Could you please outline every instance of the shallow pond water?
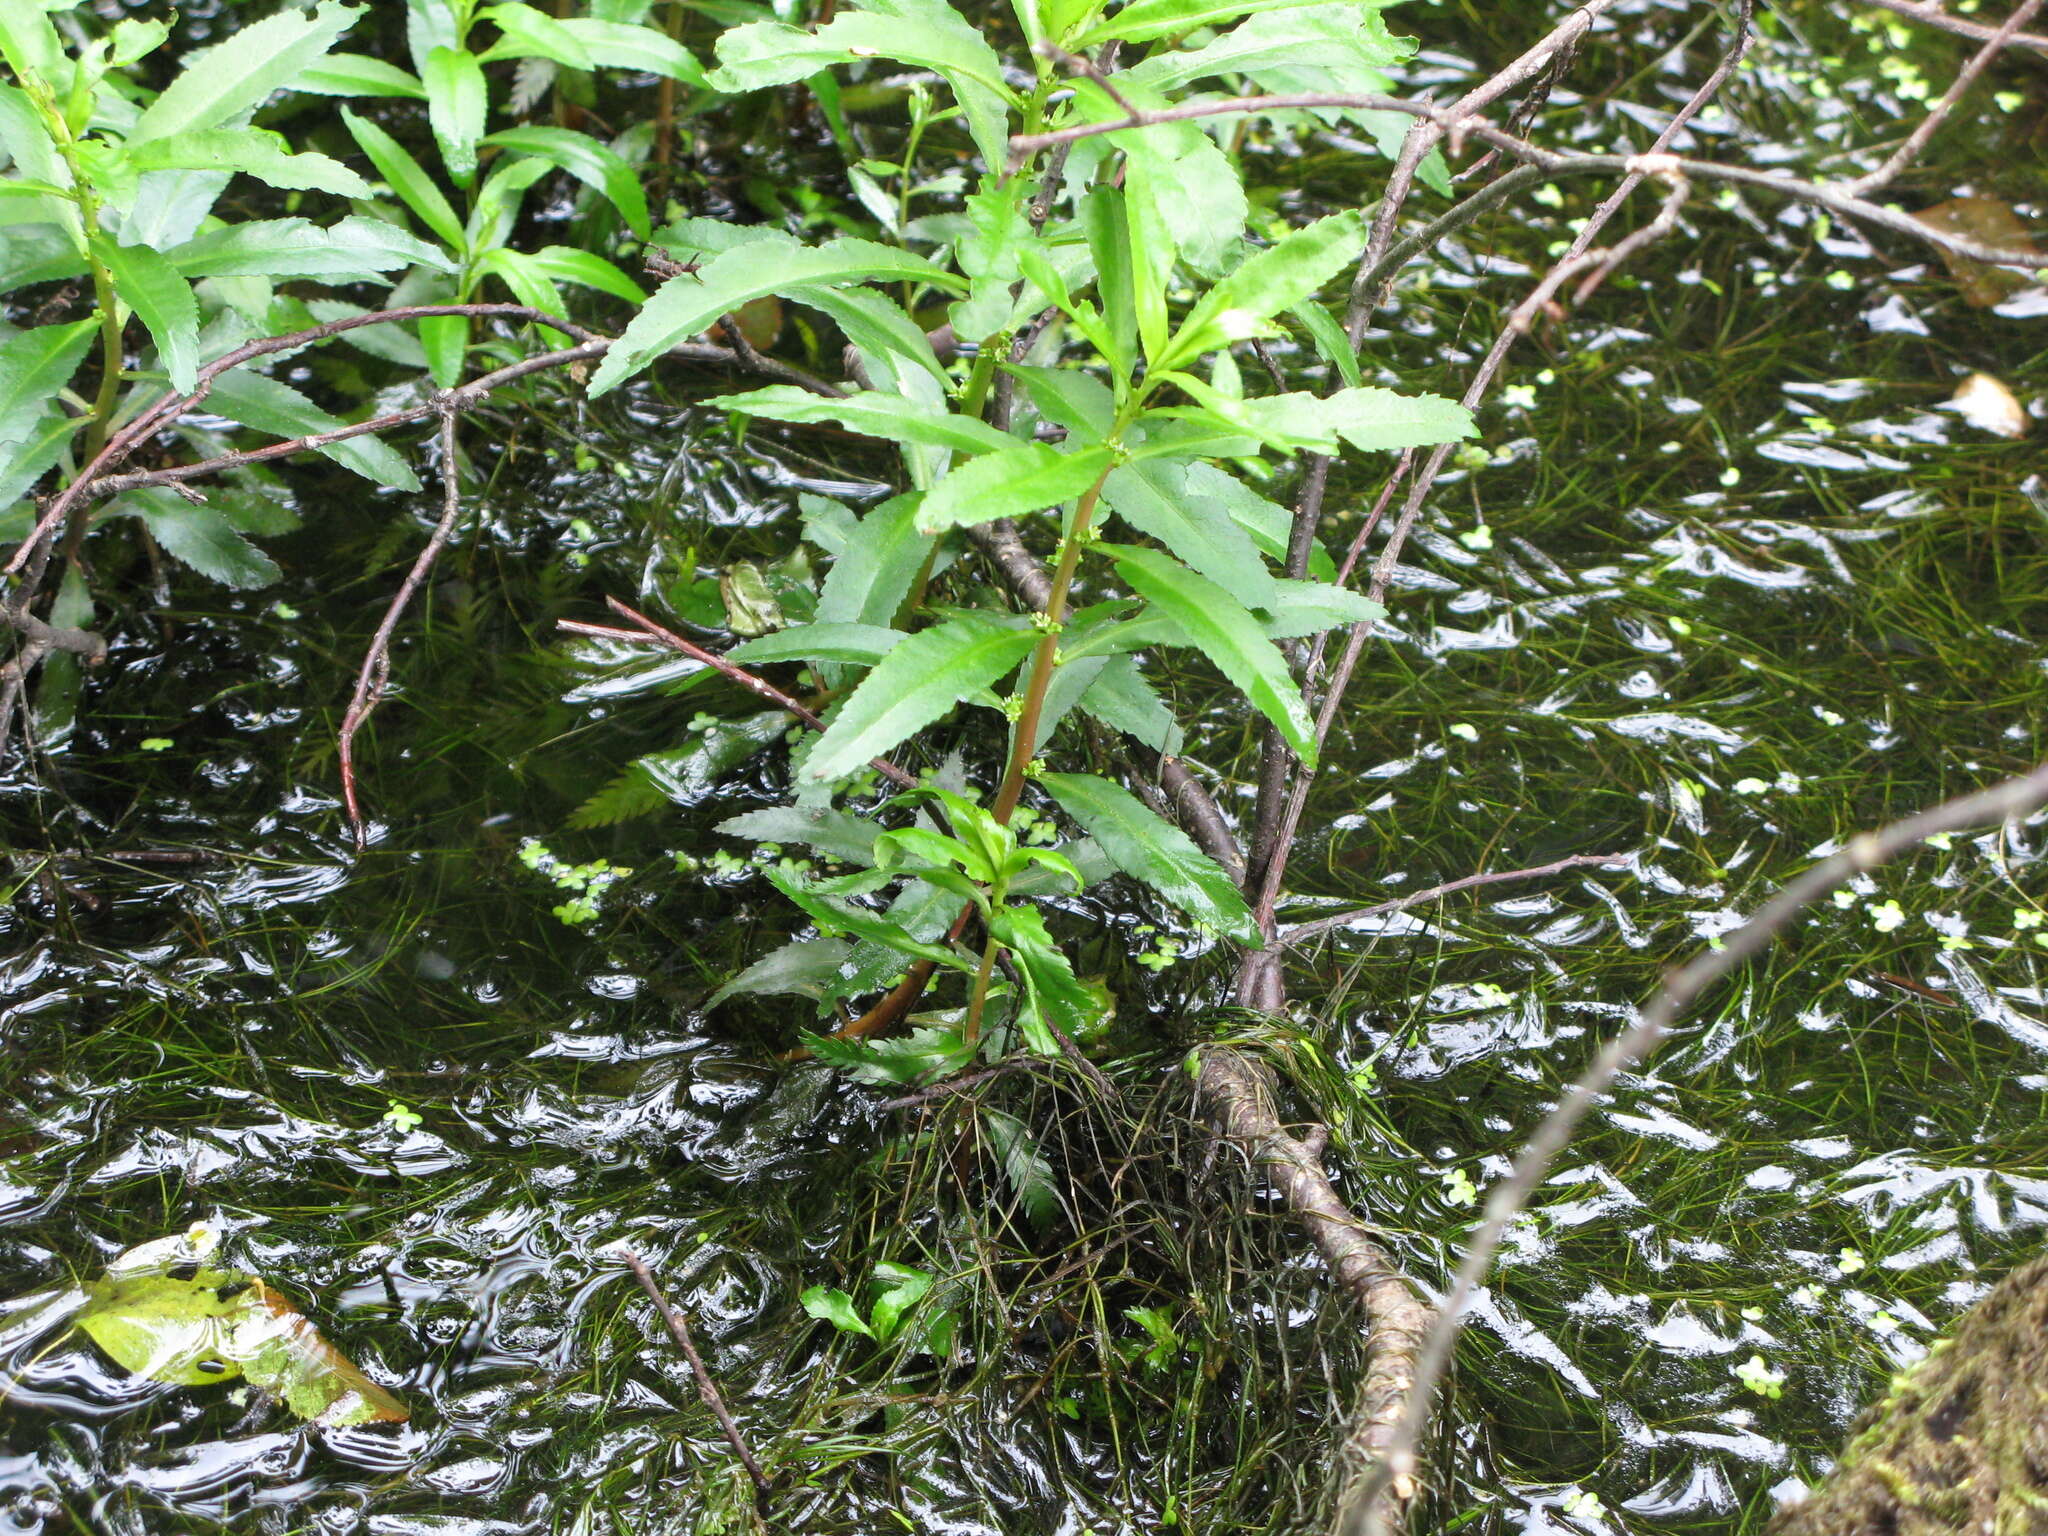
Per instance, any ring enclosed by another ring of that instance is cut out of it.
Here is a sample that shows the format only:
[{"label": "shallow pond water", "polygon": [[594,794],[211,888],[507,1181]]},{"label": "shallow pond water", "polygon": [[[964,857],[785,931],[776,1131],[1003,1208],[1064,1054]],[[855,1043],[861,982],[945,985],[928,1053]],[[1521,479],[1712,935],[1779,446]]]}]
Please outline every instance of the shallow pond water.
[{"label": "shallow pond water", "polygon": [[[85,1344],[0,1315],[0,1532],[685,1533],[757,1529],[758,1517],[711,1418],[614,1250],[642,1252],[690,1315],[716,1378],[779,1486],[767,1520],[783,1531],[1040,1532],[1281,1529],[1314,1503],[1321,1453],[1357,1363],[1356,1328],[1281,1215],[1206,1161],[1173,1069],[1191,1039],[1250,1036],[1287,1072],[1301,1108],[1330,1121],[1343,1188],[1422,1278],[1439,1280],[1482,1190],[1568,1078],[1660,974],[1846,833],[2031,764],[2041,741],[2048,507],[2033,446],[1990,438],[1941,409],[1963,372],[1988,371],[2030,400],[2047,382],[2034,318],[1971,308],[1921,255],[1747,196],[1699,202],[1680,237],[1522,351],[1482,424],[1491,462],[1448,475],[1400,574],[1386,643],[1370,652],[1294,867],[1301,915],[1573,852],[1626,852],[1629,865],[1415,910],[1302,953],[1285,1030],[1216,1014],[1224,961],[1199,950],[1155,977],[1132,962],[1159,916],[1123,892],[1060,919],[1122,1001],[1102,1067],[1123,1097],[1028,1073],[989,1089],[986,1107],[1043,1129],[1068,1205],[1040,1227],[1011,1207],[985,1120],[880,1108],[883,1096],[774,1059],[809,1017],[777,1003],[704,1007],[714,986],[795,926],[756,871],[717,864],[714,822],[779,796],[775,762],[673,780],[659,811],[610,824],[583,806],[626,765],[738,701],[634,688],[643,667],[565,644],[552,621],[796,544],[799,490],[857,495],[883,465],[851,444],[729,434],[687,376],[594,405],[547,395],[465,432],[481,503],[403,646],[364,770],[375,835],[359,854],[340,815],[332,736],[356,657],[434,507],[305,473],[283,587],[227,600],[180,582],[159,611],[141,585],[67,750],[0,787],[0,831],[12,853],[0,931],[0,1297],[92,1275],[124,1247],[213,1218],[234,1260],[297,1296],[334,1342],[414,1406],[408,1425],[319,1432],[223,1393],[136,1383]],[[1850,1416],[2048,1225],[2048,1022],[2039,826],[1931,848],[1814,914],[1613,1095],[1519,1230],[1466,1338],[1430,1524],[1464,1530],[1736,1531],[1827,1458]],[[1917,113],[1888,58],[1944,78],[1957,53],[1941,39],[1873,53],[1828,7],[1791,8],[1697,137],[1701,150],[1824,171]],[[1375,355],[1408,387],[1446,389],[1597,191],[1568,183],[1506,225],[1479,224],[1384,315]],[[1543,120],[1547,135],[1603,145],[1643,115],[1615,103],[1681,100],[1719,42],[1705,6],[1635,4],[1590,42]],[[1901,201],[2037,192],[2039,91],[1965,119]],[[887,1261],[939,1276],[925,1309],[957,1329],[938,1356],[832,1333],[798,1303],[818,1283],[867,1299]],[[1451,5],[1402,17],[1427,40],[1414,81],[1450,86],[1516,43],[1490,8]],[[628,866],[592,924],[558,921],[559,890],[518,856],[531,837],[565,860]],[[1241,768],[1248,733],[1193,668],[1172,680],[1214,773]],[[1360,174],[1343,146],[1315,146],[1284,174],[1324,199]],[[1339,540],[1376,485],[1360,468],[1332,500]]]}]

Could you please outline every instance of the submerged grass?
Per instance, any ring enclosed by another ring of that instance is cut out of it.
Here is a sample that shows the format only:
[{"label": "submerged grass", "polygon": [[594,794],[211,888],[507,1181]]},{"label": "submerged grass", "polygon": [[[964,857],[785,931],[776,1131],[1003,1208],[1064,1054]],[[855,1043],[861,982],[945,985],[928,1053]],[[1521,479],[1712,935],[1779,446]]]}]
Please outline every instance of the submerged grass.
[{"label": "submerged grass", "polygon": [[[287,549],[289,619],[262,597],[169,612],[178,643],[130,642],[71,752],[0,802],[15,860],[0,976],[0,1292],[26,1291],[218,1209],[243,1264],[306,1296],[325,1332],[418,1405],[406,1431],[306,1439],[213,1399],[125,1382],[74,1341],[29,1369],[0,1413],[7,1517],[22,1531],[492,1532],[1289,1531],[1312,1518],[1363,1340],[1284,1214],[1193,1126],[1180,1056],[1195,1038],[1236,1041],[1282,1072],[1298,1114],[1328,1122],[1343,1190],[1425,1281],[1444,1274],[1483,1190],[1585,1056],[1675,959],[1724,930],[1827,842],[2027,764],[2042,740],[2045,524],[2027,446],[1982,441],[1935,409],[1962,368],[1993,370],[2025,398],[2048,386],[2026,325],[1963,309],[1948,286],[1772,208],[1696,208],[1688,231],[1561,328],[1532,337],[1483,424],[1493,463],[1446,478],[1396,587],[1395,635],[1369,652],[1295,865],[1299,916],[1576,851],[1636,851],[1633,868],[1448,900],[1304,948],[1289,972],[1296,1014],[1265,1022],[1218,1011],[1222,956],[1143,971],[1134,929],[1161,920],[1128,892],[1071,903],[1054,921],[1121,1000],[1102,1085],[1067,1063],[1038,1064],[907,1111],[816,1068],[777,1069],[795,1009],[701,1002],[792,924],[755,875],[674,874],[667,852],[708,853],[715,821],[781,796],[780,768],[755,765],[656,817],[563,831],[577,805],[722,694],[631,694],[555,647],[553,618],[794,544],[793,488],[855,489],[872,459],[660,429],[688,394],[592,410],[550,397],[464,434],[493,495],[440,572],[366,756],[381,843],[357,860],[340,832],[329,742],[363,624],[416,542],[421,508]],[[1761,1525],[1775,1484],[1818,1467],[1858,1405],[2048,1225],[2038,828],[1931,848],[1820,912],[1707,1005],[1656,1063],[1621,1085],[1520,1228],[1461,1352],[1429,1528],[1743,1532]],[[1374,347],[1415,388],[1452,382],[1589,194],[1567,185],[1558,202],[1485,227],[1402,294]],[[1736,88],[1744,121],[1825,154],[1844,122],[1866,143],[1912,113],[1866,65],[1841,68],[1848,116],[1785,98],[1798,22],[1820,53],[1861,43],[1812,6]],[[764,1517],[611,1246],[625,1240],[657,1266],[779,1490]],[[808,1316],[806,1287],[841,1288],[865,1308],[885,1262],[935,1277],[909,1332],[881,1345]],[[549,916],[556,894],[515,857],[525,836],[636,870],[582,931]],[[1253,737],[1192,666],[1167,675],[1206,765],[1237,793]],[[1518,18],[1468,3],[1406,21],[1483,58],[1507,57]],[[1003,1115],[1034,1132],[1057,1209],[1034,1221],[998,1144]],[[1627,80],[1660,53],[1622,34],[1591,40],[1573,80]],[[1619,121],[1600,95],[1557,96],[1546,129],[1596,142]],[[124,844],[217,851],[192,867],[118,866],[56,852]],[[1366,465],[1332,497],[1334,541],[1378,487]],[[1957,175],[1993,181],[1966,137],[2003,131],[1989,117],[1958,133]],[[1750,1355],[1786,1376],[1778,1399],[1744,1385]],[[942,1311],[957,1333],[938,1356],[915,1347]],[[1926,333],[1872,326],[1895,300]],[[1624,5],[1630,27],[1698,21]],[[1309,167],[1338,196],[1357,171]]]}]

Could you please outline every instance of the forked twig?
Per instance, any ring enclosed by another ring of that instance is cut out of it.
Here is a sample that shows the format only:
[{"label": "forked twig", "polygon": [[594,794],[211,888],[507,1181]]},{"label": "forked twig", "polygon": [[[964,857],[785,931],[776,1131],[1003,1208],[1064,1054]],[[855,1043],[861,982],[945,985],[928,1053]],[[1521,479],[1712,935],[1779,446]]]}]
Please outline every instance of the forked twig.
[{"label": "forked twig", "polygon": [[766,1497],[771,1485],[768,1476],[749,1449],[695,1345],[685,1317],[668,1303],[650,1269],[637,1253],[621,1247],[616,1251],[654,1304],[669,1333],[684,1355],[694,1377],[700,1398],[713,1413],[725,1438],[745,1468],[759,1496]]},{"label": "forked twig", "polygon": [[1898,173],[1919,156],[1951,111],[1990,63],[2014,41],[2023,26],[2040,10],[2045,0],[2022,0],[2005,22],[1986,37],[1977,53],[1971,58],[1904,142],[1878,168],[1845,184],[1855,194],[1864,194],[1888,184]]},{"label": "forked twig", "polygon": [[390,676],[389,650],[396,625],[450,537],[461,509],[455,429],[457,410],[451,399],[440,403],[443,509],[435,528],[385,612],[359,670],[351,701],[338,734],[341,782],[347,814],[358,851],[366,846],[366,831],[358,799],[354,766],[354,742],[356,734],[383,698]]},{"label": "forked twig", "polygon": [[[1865,4],[1962,37],[1983,40],[1993,36],[1996,29],[1989,25],[1945,12],[1936,0],[1862,0]],[[2048,54],[2048,36],[2021,32],[2010,37],[2010,45]]]}]

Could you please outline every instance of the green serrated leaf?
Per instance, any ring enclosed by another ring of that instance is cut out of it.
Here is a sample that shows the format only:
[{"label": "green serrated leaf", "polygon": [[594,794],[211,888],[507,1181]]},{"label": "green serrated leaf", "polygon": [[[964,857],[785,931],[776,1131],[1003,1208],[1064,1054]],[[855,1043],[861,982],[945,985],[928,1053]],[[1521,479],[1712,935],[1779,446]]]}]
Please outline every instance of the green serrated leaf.
[{"label": "green serrated leaf", "polygon": [[820,396],[797,386],[777,385],[737,394],[711,397],[701,404],[772,419],[804,423],[835,421],[857,432],[892,442],[926,444],[968,454],[984,454],[1016,445],[1017,440],[974,418],[945,410],[942,406],[869,390],[840,398]]},{"label": "green serrated leaf", "polygon": [[324,229],[298,217],[233,224],[191,239],[163,254],[187,277],[245,275],[285,278],[353,277],[366,272],[386,272],[416,264],[452,273],[456,265],[447,255],[384,221],[351,215]]},{"label": "green serrated leaf", "polygon": [[195,389],[198,360],[198,309],[189,284],[161,254],[146,246],[120,246],[102,234],[93,241],[93,251],[114,277],[117,294],[143,321],[157,345],[159,357],[174,388],[180,395]]},{"label": "green serrated leaf", "polygon": [[453,207],[419,162],[381,127],[343,107],[341,115],[345,125],[383,179],[414,214],[451,249],[459,251],[465,247],[463,224]]},{"label": "green serrated leaf", "polygon": [[893,497],[863,514],[822,582],[817,611],[818,622],[849,622],[886,628],[902,605],[930,549],[930,543],[915,530],[915,517],[921,497],[916,494]]},{"label": "green serrated leaf", "polygon": [[276,581],[281,573],[274,561],[250,544],[221,511],[211,506],[191,504],[164,487],[144,487],[124,493],[102,513],[102,517],[130,515],[141,519],[164,550],[202,575],[230,587],[245,589],[261,587]]},{"label": "green serrated leaf", "polygon": [[1040,1229],[1050,1226],[1063,1210],[1051,1165],[1044,1155],[1039,1140],[1022,1121],[1001,1111],[983,1106],[979,1112],[1003,1167],[1005,1177],[1032,1224]]},{"label": "green serrated leaf", "polygon": [[854,773],[949,711],[958,702],[985,689],[1019,663],[1036,642],[1033,630],[1003,628],[987,621],[963,616],[905,638],[861,681],[812,752],[802,773],[813,782],[826,782]]},{"label": "green serrated leaf", "polygon": [[1090,48],[1114,37],[1135,42],[1221,25],[1249,13],[1320,4],[1323,0],[1134,0],[1069,45],[1074,50]]},{"label": "green serrated leaf", "polygon": [[657,74],[694,86],[703,86],[707,79],[702,65],[688,50],[653,27],[599,18],[566,18],[560,23],[598,66]]},{"label": "green serrated leaf", "polygon": [[424,59],[421,78],[427,92],[429,119],[446,171],[459,185],[468,186],[477,166],[477,145],[485,130],[488,101],[487,87],[479,62],[465,48],[444,46],[434,48]]},{"label": "green serrated leaf", "polygon": [[371,57],[353,54],[329,53],[302,71],[293,82],[294,88],[304,92],[341,97],[373,97],[424,100],[427,93],[418,78],[406,70]]},{"label": "green serrated leaf", "polygon": [[910,932],[884,916],[817,892],[811,883],[778,867],[765,870],[767,879],[823,927],[850,934],[857,938],[882,945],[898,953],[960,970],[972,970],[974,965],[944,946],[916,939]]},{"label": "green serrated leaf", "polygon": [[282,135],[252,128],[192,130],[136,146],[129,153],[130,162],[137,171],[173,169],[246,173],[274,188],[321,190],[348,197],[369,197],[373,190],[362,177],[339,162],[317,152],[294,153]]},{"label": "green serrated leaf", "polygon": [[735,995],[800,995],[819,1000],[838,981],[840,970],[853,952],[853,946],[839,939],[796,940],[775,950],[738,973],[711,995],[704,1006],[711,1009]]},{"label": "green serrated leaf", "polygon": [[614,826],[650,815],[667,807],[670,799],[635,762],[584,801],[570,814],[565,823],[572,831]]},{"label": "green serrated leaf", "polygon": [[1277,580],[1273,600],[1265,606],[1268,616],[1261,621],[1264,632],[1272,639],[1298,638],[1383,617],[1384,607],[1359,593],[1327,583]]},{"label": "green serrated leaf", "polygon": [[1114,470],[1105,482],[1103,499],[1129,525],[1158,541],[1187,565],[1224,588],[1248,608],[1269,608],[1275,599],[1274,581],[1248,534],[1219,507],[1189,496],[1182,466],[1171,460],[1154,460]]},{"label": "green serrated leaf", "polygon": [[813,848],[830,857],[866,867],[874,863],[874,844],[880,830],[873,822],[833,809],[811,811],[794,806],[763,808],[728,819],[713,829],[720,834],[763,842],[796,843]]},{"label": "green serrated leaf", "polygon": [[1262,937],[1247,905],[1228,875],[1181,830],[1157,816],[1127,790],[1097,775],[1044,773],[1039,781],[1064,810],[1086,829],[1120,870],[1151,887],[1195,920],[1250,948],[1259,945]]},{"label": "green serrated leaf", "polygon": [[728,652],[729,659],[754,665],[770,662],[822,660],[872,667],[906,637],[903,632],[869,624],[838,622],[813,622],[746,641]]},{"label": "green serrated leaf", "polygon": [[572,175],[610,200],[638,239],[647,240],[651,232],[648,209],[637,171],[614,151],[584,133],[554,127],[529,125],[496,132],[483,140],[484,144],[540,157]]},{"label": "green serrated leaf", "polygon": [[0,447],[25,441],[40,423],[51,401],[70,380],[99,326],[96,318],[24,329],[0,341]]},{"label": "green serrated leaf", "polygon": [[1008,447],[972,458],[950,470],[926,495],[916,518],[919,532],[932,535],[950,528],[1029,514],[1081,496],[1094,487],[1116,459],[1109,447],[1099,444],[1066,454],[1046,444],[1011,441]]},{"label": "green serrated leaf", "polygon": [[1201,295],[1155,365],[1163,370],[1184,367],[1203,354],[1231,342],[1271,334],[1271,318],[1311,297],[1336,274],[1350,265],[1364,247],[1366,232],[1362,212],[1348,210],[1316,221],[1247,259]]},{"label": "green serrated leaf", "polygon": [[749,242],[722,253],[697,271],[671,278],[641,309],[606,355],[591,382],[591,394],[599,395],[634,375],[671,346],[696,335],[752,299],[808,286],[872,280],[920,282],[951,289],[961,288],[965,279],[918,256],[872,242],[844,237],[811,247],[781,238]]},{"label": "green serrated leaf", "polygon": [[1026,1043],[1040,1055],[1059,1055],[1061,1050],[1054,1029],[1073,1037],[1088,1033],[1100,1008],[1100,998],[1076,978],[1065,956],[1052,941],[1037,907],[1008,906],[996,909],[989,917],[989,934],[1012,951],[1025,982],[1027,1005],[1020,1016]]},{"label": "green serrated leaf", "polygon": [[236,126],[235,120],[258,106],[324,54],[363,12],[324,0],[311,14],[286,9],[240,29],[221,42],[186,55],[183,69],[141,114],[125,141],[131,147],[195,130]]},{"label": "green serrated leaf", "polygon": [[[283,439],[334,431],[348,424],[318,406],[294,388],[274,378],[244,368],[228,370],[214,378],[207,404],[232,420]],[[317,451],[381,487],[418,492],[420,481],[402,455],[374,435],[365,435],[320,446]]]},{"label": "green serrated leaf", "polygon": [[1170,618],[1191,643],[1219,669],[1275,727],[1311,773],[1317,758],[1313,721],[1281,653],[1263,633],[1256,619],[1223,589],[1157,551],[1128,547],[1105,546],[1126,581]]}]

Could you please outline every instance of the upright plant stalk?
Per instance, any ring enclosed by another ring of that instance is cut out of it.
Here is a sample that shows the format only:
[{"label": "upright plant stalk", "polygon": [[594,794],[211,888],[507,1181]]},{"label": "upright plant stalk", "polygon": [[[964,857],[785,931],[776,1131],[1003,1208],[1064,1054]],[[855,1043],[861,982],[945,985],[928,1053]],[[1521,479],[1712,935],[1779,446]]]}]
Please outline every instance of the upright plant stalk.
[{"label": "upright plant stalk", "polygon": [[102,374],[86,434],[84,457],[89,460],[104,446],[117,400],[123,361],[122,325],[112,275],[92,247],[100,234],[99,203],[86,168],[79,161],[75,138],[47,83],[31,73],[23,81],[73,179],[69,199],[78,208],[86,245],[85,256],[92,278],[101,324]]},{"label": "upright plant stalk", "polygon": [[991,813],[998,824],[1007,825],[1020,799],[1052,673],[1056,669],[1059,638],[1068,594],[1081,549],[1088,540],[1093,513],[1109,470],[1104,470],[1078,503],[1059,550],[1051,590],[1043,617],[1044,631],[1033,654],[1024,703],[1017,720],[1009,761]]},{"label": "upright plant stalk", "polygon": [[[998,824],[1007,826],[1018,804],[1034,750],[1044,703],[1057,662],[1057,651],[1068,595],[1081,550],[1088,541],[1093,513],[1109,471],[1106,467],[1078,502],[1059,549],[1050,593],[1040,621],[1044,630],[1033,653],[1023,704],[1016,719],[1010,756],[990,814]],[[962,1033],[968,1045],[976,1043],[994,964],[1001,947],[991,933],[982,956]]]}]

